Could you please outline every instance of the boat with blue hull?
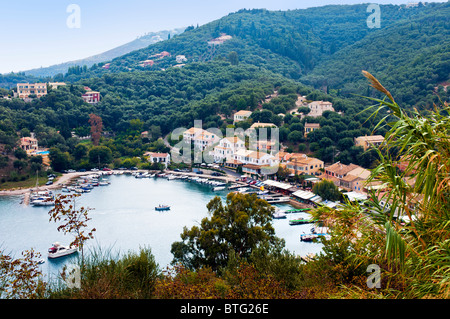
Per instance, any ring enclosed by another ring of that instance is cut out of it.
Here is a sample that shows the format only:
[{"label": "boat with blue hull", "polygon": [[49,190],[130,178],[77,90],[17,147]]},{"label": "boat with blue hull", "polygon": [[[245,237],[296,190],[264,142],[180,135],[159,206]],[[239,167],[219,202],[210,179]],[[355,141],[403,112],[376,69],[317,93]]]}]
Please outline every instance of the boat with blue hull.
[{"label": "boat with blue hull", "polygon": [[166,211],[170,210],[170,206],[168,205],[158,205],[160,206],[156,206],[155,209],[157,211]]}]

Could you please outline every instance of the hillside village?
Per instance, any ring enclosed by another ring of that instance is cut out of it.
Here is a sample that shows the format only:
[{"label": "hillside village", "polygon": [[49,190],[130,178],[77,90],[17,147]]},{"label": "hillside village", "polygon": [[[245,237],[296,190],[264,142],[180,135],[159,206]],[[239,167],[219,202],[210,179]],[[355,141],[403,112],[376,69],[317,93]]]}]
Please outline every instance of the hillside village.
[{"label": "hillside village", "polygon": [[[290,196],[292,201],[308,205],[316,205],[322,202],[322,198],[311,192],[313,185],[323,180],[331,180],[338,189],[352,199],[363,199],[367,198],[369,191],[378,188],[372,183],[367,183],[371,172],[367,169],[352,163],[346,165],[340,162],[326,163],[310,154],[305,153],[288,151],[286,147],[275,138],[269,139],[261,139],[258,133],[260,129],[273,130],[279,127],[273,123],[252,122],[252,111],[243,109],[235,112],[231,116],[234,125],[246,122],[248,127],[243,134],[223,137],[202,128],[192,127],[183,132],[182,142],[203,154],[203,158],[211,158],[213,166],[227,169],[239,173],[241,178],[258,181],[269,181],[265,187]],[[291,114],[301,119],[307,115],[314,118],[322,116],[326,111],[335,112],[332,103],[327,101],[307,101],[306,96],[298,95],[295,109],[291,110]],[[18,83],[14,97],[27,101],[33,98],[38,98],[47,94],[47,89],[57,90],[61,86],[66,86],[62,81],[55,83]],[[43,165],[50,168],[49,152],[48,148],[39,148],[38,141],[32,132],[31,137],[21,137],[20,146],[30,156],[40,155],[43,159]],[[382,135],[367,136],[354,137],[354,145],[362,147],[365,151],[371,148],[381,147],[385,139]],[[147,152],[143,155],[151,163],[161,163],[163,169],[170,169],[171,159],[170,152]],[[84,86],[85,93],[81,97],[85,103],[94,104],[100,103],[100,93]],[[320,128],[320,124],[305,122],[303,136],[308,141],[308,134]],[[162,52],[151,57],[157,59],[163,59],[171,54],[167,52]],[[278,97],[278,92],[274,91],[271,95],[267,96],[263,103],[269,102],[274,98]],[[185,62],[185,56],[176,56],[177,62]],[[148,132],[142,132],[140,137],[148,137]],[[337,205],[334,202],[323,201],[330,205]],[[180,152],[175,147],[171,151]]]}]

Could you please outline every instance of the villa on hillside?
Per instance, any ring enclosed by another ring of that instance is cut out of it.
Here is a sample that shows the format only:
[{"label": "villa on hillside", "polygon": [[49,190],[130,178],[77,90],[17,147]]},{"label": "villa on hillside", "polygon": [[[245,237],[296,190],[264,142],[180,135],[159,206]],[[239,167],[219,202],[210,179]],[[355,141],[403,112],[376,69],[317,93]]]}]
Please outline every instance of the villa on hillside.
[{"label": "villa on hillside", "polygon": [[309,123],[305,122],[304,129],[304,137],[306,138],[309,133],[320,128],[320,124],[318,123]]},{"label": "villa on hillside", "polygon": [[251,116],[252,112],[250,111],[244,110],[243,110],[236,112],[234,115],[234,123],[241,121],[245,121],[246,120]]},{"label": "villa on hillside", "polygon": [[22,99],[27,98],[31,95],[35,95],[39,98],[47,94],[47,83],[18,83],[17,86],[17,91],[14,96]]},{"label": "villa on hillside", "polygon": [[367,136],[361,136],[354,139],[355,146],[360,146],[364,148],[365,151],[369,148],[374,147],[378,147],[383,144],[385,138],[381,135],[375,135],[369,136],[365,135]]},{"label": "villa on hillside", "polygon": [[334,112],[335,111],[331,102],[325,101],[314,101],[306,105],[310,109],[310,112],[306,115],[308,116],[315,117],[322,116],[324,111],[330,111]]},{"label": "villa on hillside", "polygon": [[20,140],[20,147],[28,153],[28,154],[31,153],[38,151],[38,141],[35,137],[34,139],[34,134],[31,134],[31,137],[22,137]]},{"label": "villa on hillside", "polygon": [[90,88],[87,88],[87,92],[82,95],[83,100],[87,103],[91,104],[95,104],[99,102],[100,102],[100,92],[96,91],[92,91]]}]

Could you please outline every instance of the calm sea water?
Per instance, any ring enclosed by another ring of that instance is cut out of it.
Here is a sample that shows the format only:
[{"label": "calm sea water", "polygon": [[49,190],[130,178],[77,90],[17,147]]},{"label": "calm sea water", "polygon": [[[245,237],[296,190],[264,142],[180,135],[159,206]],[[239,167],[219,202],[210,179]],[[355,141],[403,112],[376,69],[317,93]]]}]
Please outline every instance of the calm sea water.
[{"label": "calm sea water", "polygon": [[[106,251],[115,255],[132,251],[137,252],[140,247],[149,247],[161,268],[168,266],[173,257],[170,251],[172,242],[181,241],[180,236],[185,226],[189,228],[200,223],[201,219],[208,216],[206,205],[215,196],[219,196],[225,201],[227,191],[213,192],[212,187],[183,180],[169,180],[161,178],[149,178],[137,179],[128,175],[112,175],[107,177],[112,184],[94,188],[90,193],[86,193],[77,199],[76,205],[93,208],[88,215],[93,219],[89,222],[87,230],[96,227],[95,238],[87,242],[87,252],[92,249]],[[32,248],[41,253],[46,262],[40,266],[45,275],[54,275],[65,264],[74,262],[76,255],[53,260],[47,260],[47,250],[55,240],[68,245],[73,239],[72,235],[65,235],[57,231],[57,224],[49,221],[48,208],[21,205],[22,196],[0,197],[0,250],[10,254],[16,258],[20,257],[22,251]],[[306,243],[299,240],[299,234],[309,232],[311,225],[302,225],[290,226],[288,220],[296,215],[292,214],[286,219],[278,219],[273,221],[277,236],[285,239],[287,249],[293,253],[304,256],[308,253],[318,253],[323,245],[319,243]],[[158,212],[153,208],[160,204],[171,204],[171,211]],[[282,210],[291,209],[289,204],[276,205]],[[304,212],[298,215],[308,216]]]}]

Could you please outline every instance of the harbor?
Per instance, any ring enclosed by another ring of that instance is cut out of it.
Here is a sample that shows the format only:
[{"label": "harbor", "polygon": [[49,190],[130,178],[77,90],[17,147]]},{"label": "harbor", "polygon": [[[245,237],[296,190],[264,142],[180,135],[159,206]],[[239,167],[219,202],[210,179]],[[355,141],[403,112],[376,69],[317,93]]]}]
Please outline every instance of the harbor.
[{"label": "harbor", "polygon": [[[170,264],[172,257],[170,252],[172,243],[179,240],[184,227],[191,227],[200,223],[203,218],[208,216],[207,203],[217,195],[224,201],[229,192],[255,193],[259,196],[276,195],[276,192],[270,192],[259,187],[231,178],[226,179],[220,176],[182,172],[150,173],[143,176],[144,171],[116,170],[115,171],[93,172],[73,175],[72,179],[65,179],[65,183],[50,189],[40,188],[36,195],[78,194],[78,188],[82,195],[76,199],[78,207],[90,207],[89,215],[92,219],[89,223],[89,227],[95,227],[94,240],[87,241],[87,249],[101,249],[121,252],[138,249],[143,245],[150,246],[157,261],[163,267]],[[31,205],[31,200],[36,200],[29,190],[19,196],[0,196],[0,230],[3,247],[19,256],[21,251],[32,248],[46,256],[47,248],[56,241],[66,246],[72,240],[72,236],[58,233],[56,224],[48,222],[48,211],[53,207],[41,205]],[[321,249],[321,243],[300,241],[300,234],[309,233],[312,225],[290,225],[289,220],[300,214],[306,215],[306,211],[300,210],[287,203],[273,203],[278,211],[286,212],[290,219],[273,219],[273,225],[278,236],[286,241],[286,249],[301,256],[311,253],[317,254]],[[43,270],[53,272],[72,259],[68,256],[66,261],[61,260],[47,261],[40,266]],[[155,210],[160,205],[169,205],[171,210]],[[100,186],[100,182],[105,182],[104,186]]]}]

